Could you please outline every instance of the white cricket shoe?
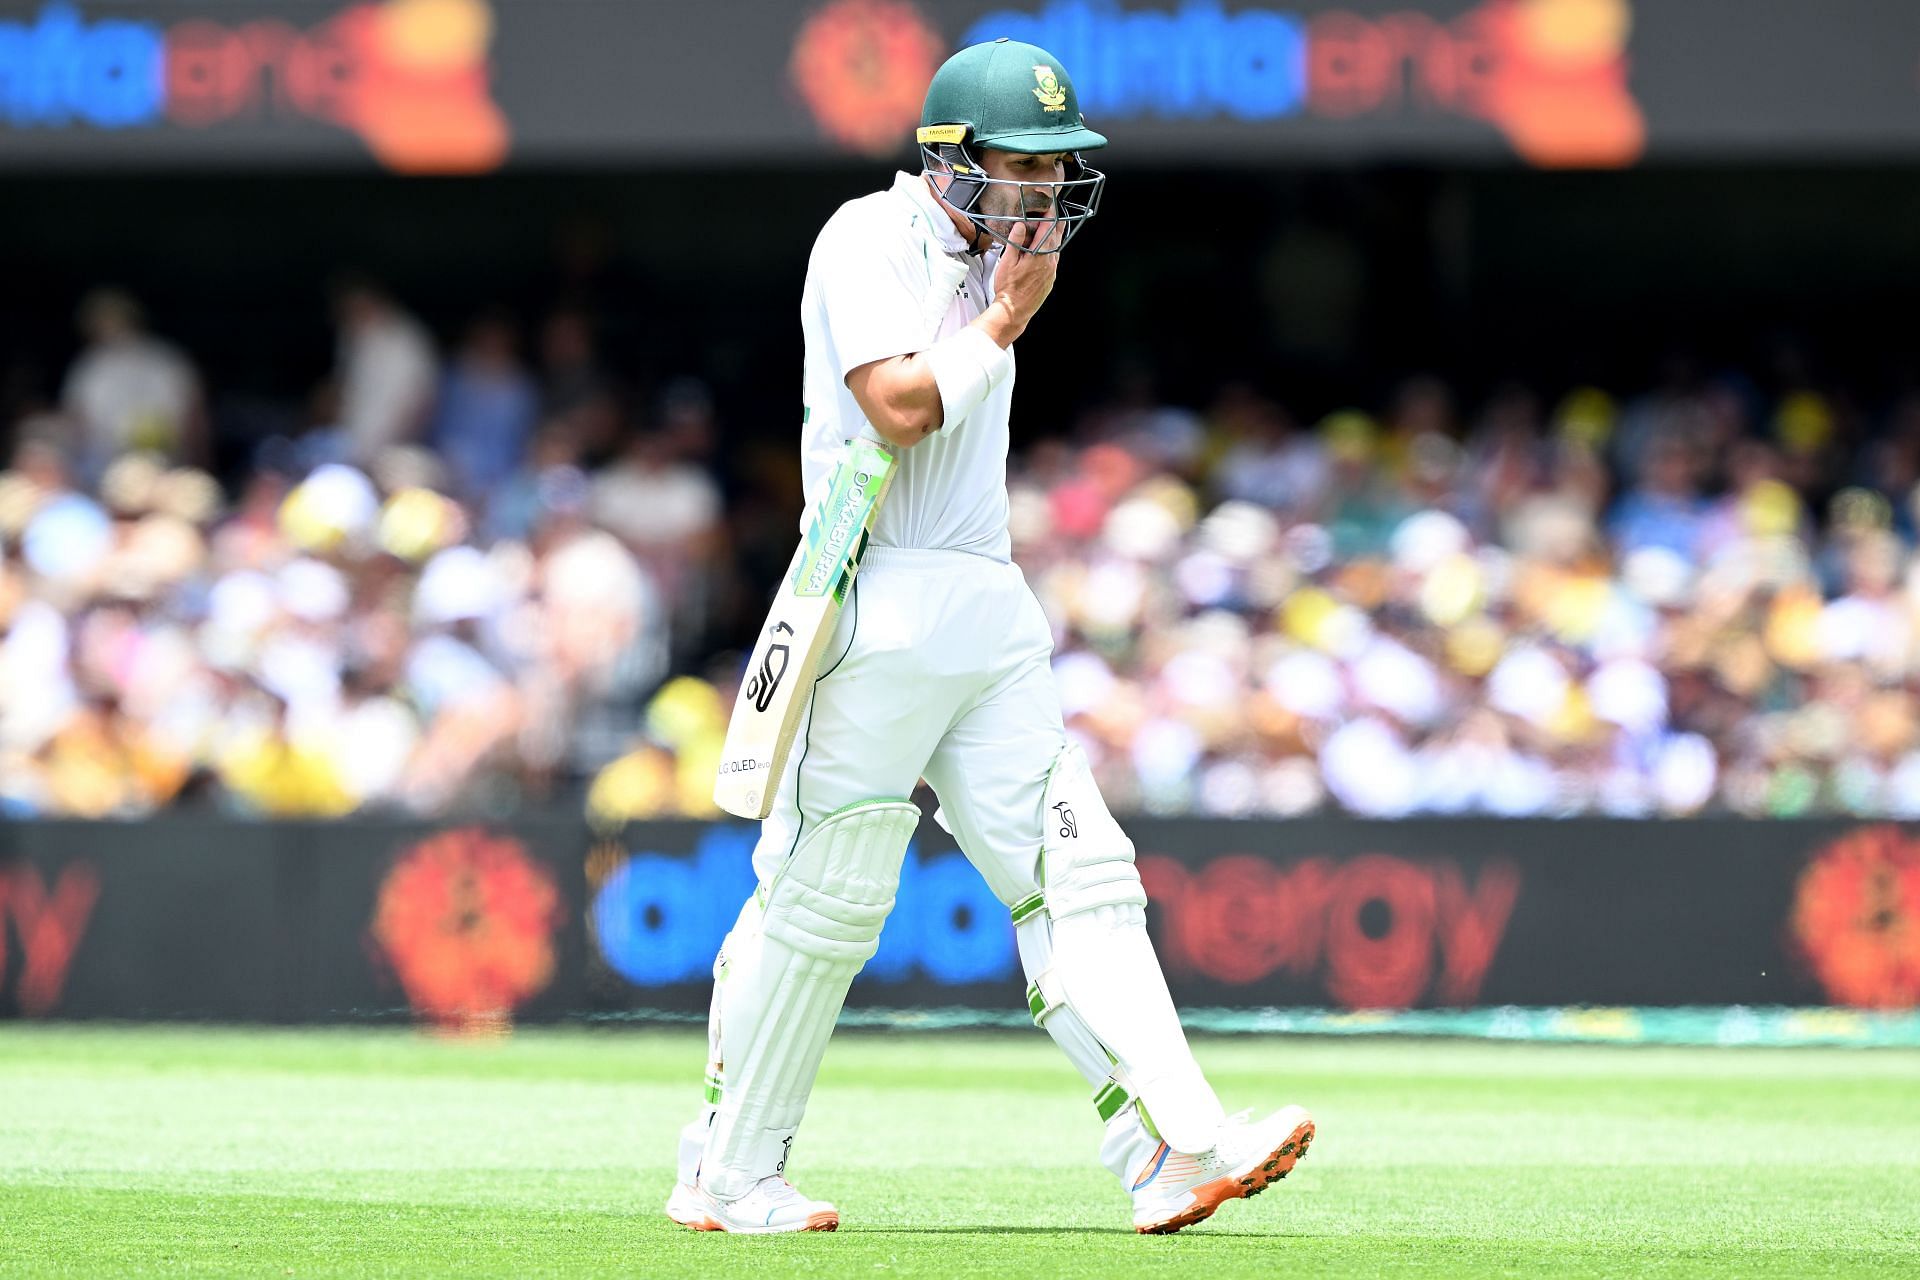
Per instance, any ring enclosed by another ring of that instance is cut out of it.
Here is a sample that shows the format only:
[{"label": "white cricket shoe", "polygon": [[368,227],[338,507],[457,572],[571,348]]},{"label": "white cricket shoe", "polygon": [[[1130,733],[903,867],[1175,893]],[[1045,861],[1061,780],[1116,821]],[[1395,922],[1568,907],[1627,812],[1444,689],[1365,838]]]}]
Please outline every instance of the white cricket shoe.
[{"label": "white cricket shoe", "polygon": [[839,1214],[830,1203],[807,1199],[780,1175],[760,1179],[746,1194],[732,1201],[720,1201],[700,1186],[678,1183],[665,1208],[670,1219],[693,1230],[751,1234],[838,1230]]},{"label": "white cricket shoe", "polygon": [[708,1118],[704,1116],[683,1126],[679,1139],[676,1185],[665,1207],[666,1215],[677,1224],[690,1227],[707,1216],[700,1209],[695,1186],[708,1130]]},{"label": "white cricket shoe", "polygon": [[1288,1105],[1257,1123],[1248,1123],[1248,1111],[1232,1116],[1222,1127],[1212,1150],[1197,1154],[1175,1153],[1163,1142],[1146,1162],[1132,1186],[1134,1229],[1140,1233],[1167,1234],[1206,1219],[1229,1199],[1251,1197],[1291,1172],[1314,1138],[1315,1126],[1306,1109]]},{"label": "white cricket shoe", "polygon": [[701,1207],[699,1194],[694,1186],[684,1181],[677,1181],[665,1207],[665,1211],[670,1220],[679,1225],[699,1229],[708,1229],[698,1225],[707,1222],[707,1215]]}]

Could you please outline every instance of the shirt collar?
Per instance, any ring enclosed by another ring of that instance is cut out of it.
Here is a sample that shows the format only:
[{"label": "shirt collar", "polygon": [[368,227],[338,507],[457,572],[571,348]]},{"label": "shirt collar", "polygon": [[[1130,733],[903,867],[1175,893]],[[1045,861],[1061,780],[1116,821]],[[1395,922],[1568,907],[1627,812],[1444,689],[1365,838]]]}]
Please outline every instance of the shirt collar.
[{"label": "shirt collar", "polygon": [[[892,190],[913,203],[927,218],[932,232],[944,251],[954,255],[970,253],[970,246],[955,226],[946,208],[933,193],[923,175],[901,171],[896,173]],[[988,256],[994,251],[990,246]]]}]

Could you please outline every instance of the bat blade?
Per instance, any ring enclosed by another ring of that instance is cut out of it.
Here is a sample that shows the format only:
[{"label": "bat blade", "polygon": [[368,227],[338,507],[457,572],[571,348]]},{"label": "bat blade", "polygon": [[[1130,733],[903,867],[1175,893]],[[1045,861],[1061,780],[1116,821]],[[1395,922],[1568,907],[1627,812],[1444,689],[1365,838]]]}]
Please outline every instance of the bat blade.
[{"label": "bat blade", "polygon": [[751,655],[732,712],[716,778],[714,797],[720,808],[741,818],[763,819],[768,815],[826,646],[854,580],[875,519],[899,464],[892,447],[864,439],[850,441],[779,585]]}]

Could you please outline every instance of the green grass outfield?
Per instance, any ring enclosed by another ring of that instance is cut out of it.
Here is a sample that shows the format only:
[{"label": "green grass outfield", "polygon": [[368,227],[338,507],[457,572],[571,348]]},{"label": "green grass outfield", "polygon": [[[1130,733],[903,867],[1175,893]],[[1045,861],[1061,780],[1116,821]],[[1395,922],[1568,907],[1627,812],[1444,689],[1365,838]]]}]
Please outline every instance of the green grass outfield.
[{"label": "green grass outfield", "polygon": [[1730,1050],[1264,1038],[1202,1039],[1197,1047],[1229,1109],[1299,1100],[1315,1109],[1320,1137],[1294,1177],[1176,1237],[1135,1237],[1125,1196],[1093,1159],[1098,1127],[1078,1082],[1042,1035],[842,1033],[833,1046],[790,1172],[807,1193],[837,1202],[845,1223],[838,1234],[738,1239],[682,1231],[663,1219],[677,1128],[697,1100],[705,1040],[692,1032],[625,1029],[523,1032],[504,1042],[450,1042],[403,1031],[267,1031],[0,1025],[0,1276],[625,1275],[1072,1276],[1671,1275],[1920,1275],[1920,1053],[1902,1050]]}]

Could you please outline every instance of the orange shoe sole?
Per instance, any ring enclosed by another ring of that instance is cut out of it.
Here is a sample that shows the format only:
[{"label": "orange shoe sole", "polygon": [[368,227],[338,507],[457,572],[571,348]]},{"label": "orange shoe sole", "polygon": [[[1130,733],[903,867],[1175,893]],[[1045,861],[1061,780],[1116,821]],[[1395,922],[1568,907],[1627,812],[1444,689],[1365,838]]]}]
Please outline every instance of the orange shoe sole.
[{"label": "orange shoe sole", "polygon": [[1245,1175],[1224,1177],[1196,1188],[1193,1193],[1196,1201],[1189,1208],[1162,1222],[1136,1227],[1136,1232],[1142,1234],[1170,1234],[1211,1217],[1223,1203],[1233,1199],[1250,1198],[1288,1175],[1307,1152],[1316,1131],[1312,1120],[1300,1124],[1270,1156]]},{"label": "orange shoe sole", "polygon": [[[805,1226],[797,1230],[808,1232],[829,1232],[836,1231],[839,1224],[838,1212],[821,1212],[810,1216]],[[728,1229],[710,1216],[696,1219],[681,1221],[680,1225],[696,1231],[713,1231],[725,1233]],[[757,1232],[761,1234],[773,1234],[773,1232]]]}]

